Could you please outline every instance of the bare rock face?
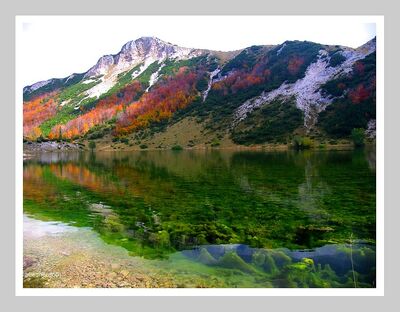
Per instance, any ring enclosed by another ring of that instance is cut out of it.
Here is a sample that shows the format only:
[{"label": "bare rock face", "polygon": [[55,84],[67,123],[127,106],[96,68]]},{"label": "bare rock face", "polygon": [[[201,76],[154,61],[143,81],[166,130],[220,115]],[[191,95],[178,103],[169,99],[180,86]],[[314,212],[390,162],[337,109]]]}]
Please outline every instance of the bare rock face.
[{"label": "bare rock face", "polygon": [[[156,61],[160,64],[167,59],[172,59],[177,60],[188,59],[205,53],[204,50],[185,48],[171,44],[154,37],[143,37],[136,40],[127,42],[118,54],[114,55],[106,55],[100,58],[96,64],[85,74],[83,83],[94,81],[93,79],[100,77],[99,83],[85,93],[87,97],[98,97],[109,90],[117,81],[118,75],[131,69],[138,65],[141,65],[139,72],[135,76],[141,73],[151,64]],[[152,80],[156,80],[154,76]]]},{"label": "bare rock face", "polygon": [[24,87],[23,92],[32,92],[52,82],[54,80],[52,79],[48,79],[50,80],[42,81],[38,82],[30,86],[28,86]]},{"label": "bare rock face", "polygon": [[295,97],[297,107],[304,112],[304,125],[306,129],[311,129],[315,124],[318,113],[324,110],[335,98],[325,96],[320,92],[320,87],[327,82],[342,75],[346,75],[351,72],[353,64],[357,61],[364,58],[376,50],[375,38],[357,49],[346,48],[341,52],[345,59],[343,63],[334,67],[330,66],[330,58],[326,50],[320,50],[317,60],[309,65],[306,71],[304,78],[299,79],[295,82],[289,84],[285,82],[278,88],[269,92],[264,92],[260,95],[246,101],[236,110],[233,126],[243,120],[255,109],[278,98],[286,98]]},{"label": "bare rock face", "polygon": [[130,41],[123,46],[119,56],[127,61],[137,58],[142,58],[151,57],[155,59],[163,59],[169,57],[173,58],[175,54],[185,56],[189,55],[194,49],[182,48],[165,42],[157,38],[149,37],[143,37],[134,41]]},{"label": "bare rock face", "polygon": [[91,77],[100,75],[104,75],[110,68],[114,63],[114,57],[111,55],[105,55],[107,56],[102,56],[98,61],[96,65],[89,70],[85,76],[86,77]]},{"label": "bare rock face", "polygon": [[127,42],[122,48],[120,52],[116,55],[106,55],[100,58],[96,65],[94,66],[86,73],[85,78],[89,78],[111,72],[113,66],[120,71],[126,70],[146,61],[147,59],[156,60],[164,60],[168,58],[173,59],[184,59],[196,56],[202,54],[201,50],[179,47],[163,41],[157,38],[151,37],[143,37],[136,40]]},{"label": "bare rock face", "polygon": [[367,137],[372,139],[376,138],[376,120],[374,119],[370,119],[367,126],[367,131],[366,129],[365,133]]}]

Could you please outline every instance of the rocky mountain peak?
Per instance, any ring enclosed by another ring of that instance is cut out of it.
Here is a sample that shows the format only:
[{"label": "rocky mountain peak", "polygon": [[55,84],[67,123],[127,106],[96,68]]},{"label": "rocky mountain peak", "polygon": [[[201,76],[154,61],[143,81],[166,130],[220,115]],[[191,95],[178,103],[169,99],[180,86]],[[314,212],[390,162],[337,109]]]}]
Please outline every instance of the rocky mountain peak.
[{"label": "rocky mountain peak", "polygon": [[149,60],[156,61],[156,60],[161,61],[168,58],[173,59],[183,59],[192,57],[201,54],[201,50],[180,47],[164,41],[155,37],[142,37],[135,40],[130,41],[124,44],[120,52],[115,55],[106,55],[100,58],[95,66],[90,69],[85,76],[87,77],[91,77],[104,74],[110,71],[111,67],[114,66],[119,70],[126,70]]},{"label": "rocky mountain peak", "polygon": [[124,45],[123,46],[120,53],[126,53],[139,52],[145,54],[146,54],[159,50],[164,50],[170,48],[170,49],[177,46],[173,45],[162,40],[156,37],[140,37],[140,38],[128,42]]}]

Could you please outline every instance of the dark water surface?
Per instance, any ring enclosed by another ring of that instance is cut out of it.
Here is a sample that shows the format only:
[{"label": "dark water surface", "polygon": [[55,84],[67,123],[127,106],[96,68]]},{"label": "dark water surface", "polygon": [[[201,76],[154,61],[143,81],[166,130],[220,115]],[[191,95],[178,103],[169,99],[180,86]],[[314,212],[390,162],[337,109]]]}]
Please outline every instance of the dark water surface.
[{"label": "dark water surface", "polygon": [[263,152],[216,151],[165,151],[98,153],[44,153],[24,162],[24,213],[31,218],[44,221],[57,221],[80,228],[89,228],[108,244],[123,247],[134,257],[139,256],[170,272],[172,267],[184,267],[187,274],[215,275],[222,279],[222,287],[375,287],[375,235],[376,203],[375,152],[366,150],[347,151]]}]

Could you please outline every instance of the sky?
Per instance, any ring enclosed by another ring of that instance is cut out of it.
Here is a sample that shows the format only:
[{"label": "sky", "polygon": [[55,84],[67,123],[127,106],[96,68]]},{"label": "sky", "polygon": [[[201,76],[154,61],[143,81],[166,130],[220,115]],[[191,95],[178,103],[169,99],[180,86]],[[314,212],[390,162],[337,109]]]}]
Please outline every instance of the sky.
[{"label": "sky", "polygon": [[108,54],[116,54],[126,42],[145,36],[153,36],[183,47],[199,48],[224,51],[237,50],[253,45],[279,44],[287,40],[306,40],[325,44],[342,45],[356,48],[376,36],[376,29],[373,17],[292,16],[106,16],[20,16],[16,19],[17,33],[17,66],[22,74],[20,78],[24,86],[52,78],[62,78],[74,73],[84,72],[94,65],[101,56]]}]

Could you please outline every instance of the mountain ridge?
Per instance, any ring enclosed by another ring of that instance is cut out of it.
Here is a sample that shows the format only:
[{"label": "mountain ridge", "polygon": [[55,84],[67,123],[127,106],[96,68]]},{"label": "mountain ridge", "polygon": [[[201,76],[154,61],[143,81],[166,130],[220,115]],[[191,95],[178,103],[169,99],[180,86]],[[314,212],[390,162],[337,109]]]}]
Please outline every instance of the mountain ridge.
[{"label": "mountain ridge", "polygon": [[[356,49],[340,46],[330,46],[304,41],[286,41],[279,45],[252,46],[241,50],[225,52],[181,47],[154,37],[142,37],[125,43],[117,54],[104,55],[84,73],[76,73],[64,78],[53,78],[24,87],[24,136],[26,140],[45,139],[86,139],[93,129],[110,125],[107,133],[114,137],[129,136],[133,133],[144,132],[151,128],[165,131],[165,124],[170,127],[180,115],[196,117],[209,131],[220,132],[219,136],[227,135],[238,144],[254,144],[259,141],[270,142],[271,137],[266,125],[277,118],[285,125],[287,118],[283,116],[289,111],[296,116],[294,124],[287,127],[293,131],[280,130],[276,140],[287,140],[297,133],[309,134],[322,129],[330,135],[319,122],[324,122],[326,107],[337,106],[336,102],[350,101],[369,101],[362,121],[353,124],[365,128],[369,134],[374,133],[366,124],[374,124],[375,86],[375,65],[376,37]],[[51,104],[33,105],[35,112],[28,112],[29,103],[39,98],[52,100]],[[280,108],[263,117],[258,111],[269,105],[269,109],[284,105],[288,110]],[[95,112],[104,112],[106,105],[110,115],[102,119],[94,118]],[[368,80],[364,79],[355,66],[367,68]],[[257,134],[264,138],[250,139],[259,126],[264,129]],[[339,80],[343,90],[336,90],[330,82]],[[235,140],[239,137],[246,137],[245,133],[250,133],[249,141]],[[37,122],[30,116],[36,113],[39,117]],[[348,136],[348,129],[339,135]],[[328,114],[337,114],[329,108]],[[281,117],[272,116],[280,111]],[[253,126],[245,125],[254,120]],[[364,59],[372,59],[364,65]],[[347,109],[341,108],[340,115]],[[277,120],[275,129],[280,127]],[[149,120],[143,121],[144,115]],[[89,122],[84,126],[79,123]],[[178,100],[177,95],[183,96]],[[353,86],[355,80],[358,84]]]},{"label": "mountain ridge", "polygon": [[[91,68],[95,67],[96,65],[101,59],[109,56],[114,57],[121,53],[125,46],[129,45],[131,43],[144,38],[150,38],[161,41],[172,46],[180,47],[176,45],[162,40],[157,37],[148,36],[144,36],[137,39],[128,41],[123,45],[118,53],[114,54],[106,54],[100,57],[96,63],[96,64],[89,68],[86,72],[78,73],[73,73],[67,77],[59,78],[51,78],[33,83],[34,84],[24,86],[24,90],[32,89],[35,90],[40,87],[53,80],[60,80],[67,79],[75,75],[84,75],[89,72]],[[227,54],[236,52],[237,53],[247,48],[237,50],[227,51],[223,51],[207,49],[193,48],[183,48],[186,49],[190,49],[202,51],[207,51],[215,53],[227,53]],[[356,50],[365,48],[365,46],[368,46],[376,41],[376,37],[375,37],[368,41],[364,44],[356,48],[352,48],[345,46],[340,46],[341,48],[350,49]],[[279,45],[262,45],[266,47],[271,46],[269,47],[279,46]],[[285,45],[286,41],[280,45]],[[39,87],[33,87],[37,85]]]}]

